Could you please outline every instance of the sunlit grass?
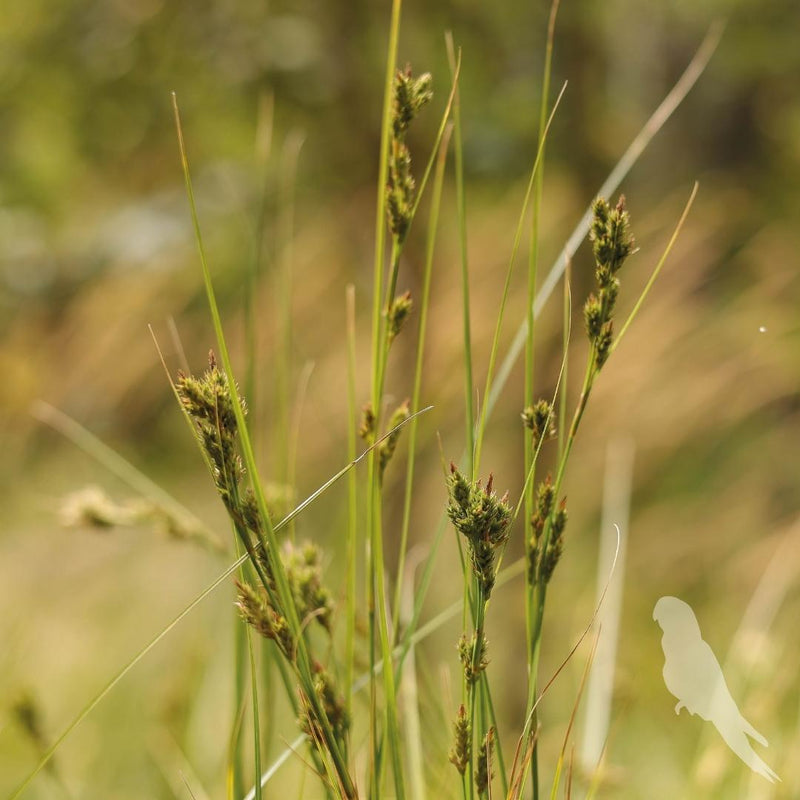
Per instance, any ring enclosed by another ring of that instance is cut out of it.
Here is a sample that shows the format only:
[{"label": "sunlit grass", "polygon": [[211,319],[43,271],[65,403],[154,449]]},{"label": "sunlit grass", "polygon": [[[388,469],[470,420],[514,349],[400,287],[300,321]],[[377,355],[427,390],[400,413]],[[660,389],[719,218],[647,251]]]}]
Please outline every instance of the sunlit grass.
[{"label": "sunlit grass", "polygon": [[[456,368],[464,373],[453,378],[465,386],[466,425],[464,471],[470,482],[491,470],[480,463],[488,460],[492,452],[482,444],[493,436],[489,423],[497,399],[502,395],[523,342],[526,347],[526,401],[534,399],[530,392],[541,371],[534,375],[531,365],[535,343],[533,322],[556,286],[586,231],[590,216],[584,218],[554,267],[535,292],[539,273],[536,252],[536,210],[533,216],[534,233],[528,280],[529,292],[524,319],[504,361],[495,369],[504,344],[503,327],[506,300],[512,288],[512,267],[527,219],[527,200],[533,195],[537,209],[542,199],[542,186],[537,169],[544,151],[544,142],[550,120],[543,116],[539,145],[521,211],[516,235],[506,234],[507,245],[512,254],[506,274],[497,282],[503,285],[494,333],[486,365],[473,350],[470,324],[471,306],[483,299],[470,292],[470,272],[466,241],[470,218],[465,195],[462,131],[458,121],[458,58],[454,44],[450,46],[453,70],[450,99],[438,98],[441,121],[409,210],[409,230],[416,218],[423,196],[429,212],[424,233],[424,262],[421,293],[413,298],[417,325],[406,324],[397,334],[413,341],[413,371],[403,376],[399,362],[390,357],[390,347],[396,335],[390,333],[391,312],[401,290],[406,260],[404,248],[406,232],[388,231],[391,242],[387,249],[385,196],[391,139],[392,94],[395,83],[396,47],[400,17],[397,2],[392,22],[385,92],[381,165],[375,230],[376,252],[373,294],[371,356],[368,363],[358,362],[357,311],[363,304],[353,288],[348,290],[341,314],[347,333],[341,336],[341,346],[346,355],[348,420],[342,420],[342,430],[347,432],[347,466],[281,522],[273,524],[264,482],[258,476],[263,463],[254,445],[255,438],[239,402],[234,359],[229,351],[228,334],[215,296],[213,266],[207,263],[192,192],[188,160],[182,141],[181,148],[206,289],[211,310],[224,377],[241,439],[239,445],[263,530],[251,528],[252,540],[240,528],[235,531],[249,551],[242,556],[127,664],[79,713],[59,737],[45,748],[41,762],[13,795],[19,796],[50,759],[69,734],[83,721],[109,693],[198,603],[248,564],[258,569],[257,551],[267,554],[275,575],[259,576],[273,606],[281,609],[297,649],[280,663],[272,642],[265,642],[266,652],[259,637],[245,638],[240,625],[236,641],[227,644],[238,655],[229,686],[223,689],[236,699],[230,721],[230,755],[227,760],[228,795],[239,798],[252,784],[251,796],[259,797],[261,783],[269,784],[278,769],[287,759],[306,760],[301,791],[336,797],[417,797],[432,771],[414,748],[414,730],[425,736],[423,699],[419,698],[420,682],[416,681],[420,655],[415,651],[411,659],[409,649],[435,635],[446,621],[461,617],[463,630],[477,634],[468,659],[474,669],[480,672],[476,689],[461,685],[461,700],[466,704],[472,740],[467,769],[461,778],[449,767],[453,796],[482,797],[489,794],[485,780],[476,776],[483,761],[476,756],[482,743],[487,743],[489,772],[494,772],[493,796],[522,797],[529,773],[533,775],[532,792],[555,795],[567,784],[573,794],[579,789],[593,795],[595,776],[580,776],[568,754],[572,718],[566,733],[544,726],[537,731],[535,712],[541,697],[537,687],[538,649],[549,634],[543,624],[544,598],[539,596],[534,613],[527,621],[529,687],[524,718],[527,724],[508,738],[509,725],[502,719],[503,711],[492,688],[503,682],[503,676],[493,672],[491,663],[486,667],[480,665],[480,640],[484,633],[488,593],[472,577],[469,553],[462,548],[461,565],[455,559],[450,566],[454,587],[463,585],[463,599],[423,622],[423,609],[434,571],[442,537],[450,533],[442,523],[437,530],[414,536],[415,502],[420,495],[415,470],[418,447],[417,415],[429,401],[435,403],[434,389],[428,390],[425,377],[426,343],[432,275],[443,267],[437,261],[437,237],[443,213],[448,148],[453,145],[456,182],[456,225],[459,242],[459,269],[448,266],[451,284],[460,284],[461,318],[451,326],[461,333],[463,359]],[[340,531],[337,520],[329,520],[334,533],[326,542],[334,549],[333,558],[346,565],[346,590],[332,592],[345,600],[339,606],[337,624],[344,633],[344,647],[335,635],[321,645],[315,634],[308,634],[311,620],[297,613],[297,601],[285,570],[276,566],[282,563],[282,541],[277,537],[310,503],[346,474],[347,478],[348,515]],[[573,416],[565,410],[570,395],[566,380],[572,310],[568,282],[563,293],[562,367],[557,376],[549,376],[550,386],[555,380],[556,392],[550,405],[558,410],[560,442],[556,461],[555,494],[559,494],[583,414],[598,371],[597,351],[591,351],[579,402]],[[296,411],[294,430],[300,430],[300,411],[292,408],[292,375],[301,372],[291,362],[289,322],[287,316],[282,320],[278,371],[278,428],[283,438],[277,460],[284,463],[282,479],[293,483],[290,417]],[[673,94],[645,128],[605,186],[603,192],[610,193],[693,84],[713,50],[713,36],[706,43]],[[284,690],[296,714],[313,716],[311,742],[299,737],[292,742],[293,756],[285,753],[273,765],[265,755],[288,729],[263,715],[271,709],[271,699],[265,706],[264,699]],[[534,489],[537,483],[534,465],[545,436],[539,441],[526,443],[520,473],[507,482],[523,486],[523,494],[512,498],[518,525],[511,535],[528,537],[529,520],[535,503]],[[345,698],[345,707],[352,718],[352,738],[339,737],[330,727],[329,711],[319,699],[319,675],[316,658],[326,661],[325,666],[337,682],[337,688]],[[85,432],[76,434],[81,429],[62,424],[93,456],[115,470],[137,490],[173,507],[173,502],[156,485],[135,476],[139,474],[113,458]],[[694,198],[694,190],[679,222],[660,259],[646,257],[657,266],[619,328],[607,354],[612,354],[623,335],[633,341],[637,327],[630,328],[674,244]],[[257,394],[258,376],[270,371],[258,362],[254,351],[256,316],[254,303],[258,273],[256,269],[248,295],[244,384]],[[385,389],[388,376],[408,388],[411,416],[400,432],[386,427],[390,409]],[[373,429],[367,432],[368,451],[356,459],[356,409],[367,400],[372,404]],[[533,598],[535,588],[526,559],[510,560],[510,567],[498,563],[497,590],[512,578],[527,572],[527,596]],[[534,760],[540,736],[558,740],[560,749],[554,763]],[[418,546],[421,539],[426,549],[417,580],[407,577],[407,566],[412,560],[409,547],[412,540]],[[401,503],[385,500],[384,470],[401,489]],[[399,541],[388,537],[387,513],[399,509]],[[448,654],[450,670],[459,670],[453,641],[441,644],[441,651]],[[283,312],[291,306],[289,286],[293,285],[287,273],[284,284],[285,292],[279,299]],[[368,371],[370,387],[369,395],[361,398],[357,395]],[[473,372],[486,375],[485,386],[477,394]],[[280,668],[283,686],[264,676]],[[520,603],[503,594],[491,598],[498,603]],[[366,462],[366,475],[358,474],[354,467],[362,460]],[[369,691],[367,702],[355,692],[367,686]],[[297,452],[302,456],[304,442],[298,434]],[[401,446],[395,453],[393,444],[399,432]],[[613,357],[624,361],[626,347]],[[366,619],[369,630],[365,639],[362,627]],[[239,573],[256,581],[252,571]],[[60,420],[52,410],[43,415]],[[524,611],[530,612],[531,603],[522,603]],[[624,394],[625,386],[617,386],[614,390]],[[504,482],[502,476],[496,477],[496,484]],[[524,440],[517,443],[522,454]],[[574,714],[577,698],[569,713]],[[548,417],[545,427],[555,420]],[[414,165],[423,161],[415,156]],[[521,507],[527,512],[518,517]],[[554,773],[552,789],[549,776]],[[407,459],[402,471],[402,457]],[[461,415],[460,408],[452,416]]]}]

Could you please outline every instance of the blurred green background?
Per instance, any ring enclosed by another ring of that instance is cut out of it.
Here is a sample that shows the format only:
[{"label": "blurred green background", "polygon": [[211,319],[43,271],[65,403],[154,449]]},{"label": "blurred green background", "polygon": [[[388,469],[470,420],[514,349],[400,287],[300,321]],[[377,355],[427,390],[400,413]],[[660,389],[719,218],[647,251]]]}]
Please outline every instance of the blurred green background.
[{"label": "blurred green background", "polygon": [[[52,739],[114,672],[221,571],[229,559],[143,526],[107,532],[61,528],[57,514],[65,494],[96,484],[120,502],[135,494],[79,449],[31,415],[32,403],[42,399],[72,416],[173,494],[228,543],[224,514],[174,400],[147,327],[151,323],[172,372],[182,363],[168,322],[172,318],[192,369],[201,370],[213,339],[180,170],[169,92],[179,99],[203,231],[238,366],[242,369],[248,271],[260,252],[262,271],[255,296],[259,365],[253,411],[265,473],[284,479],[277,369],[288,285],[291,321],[289,393],[298,435],[296,496],[304,498],[346,461],[345,285],[356,285],[361,401],[368,397],[369,317],[380,111],[389,4],[362,0],[253,3],[236,0],[5,0],[0,15],[0,623],[0,794],[11,791]],[[582,428],[567,484],[571,513],[566,552],[550,592],[543,675],[557,667],[592,615],[607,447],[618,441],[633,443],[634,471],[614,705],[601,797],[800,797],[800,693],[798,689],[800,379],[800,48],[800,5],[794,0],[563,1],[557,22],[552,91],[570,81],[550,134],[544,188],[541,263],[547,269],[613,164],[683,70],[713,21],[726,21],[723,39],[707,71],[623,184],[640,251],[627,268],[620,303],[629,310],[670,235],[695,179],[701,186],[689,223],[634,328],[604,372]],[[464,49],[461,76],[477,384],[482,387],[504,272],[535,146],[548,3],[442,1],[405,4],[399,61],[433,73],[436,98],[411,135],[419,175],[449,89],[444,30]],[[26,797],[188,797],[181,771],[197,796],[221,796],[232,709],[233,591],[227,584],[180,624],[69,738]],[[650,617],[657,597],[677,594],[695,607],[706,638],[721,658],[736,641],[729,681],[748,719],[771,741],[765,757],[784,779],[778,789],[750,776],[698,718],[677,717],[661,678],[660,633]],[[423,401],[436,407],[423,418],[412,534],[417,554],[430,542],[445,502],[437,432],[447,459],[464,447],[456,204],[447,184],[435,268]],[[457,620],[419,648],[418,659],[431,787],[447,797],[457,785],[446,755],[456,690]],[[511,585],[493,601],[489,633],[506,744],[523,721],[524,643],[520,585]],[[521,369],[518,365],[489,426],[483,463],[501,489],[521,490]],[[337,486],[298,520],[298,534],[323,542],[333,591],[341,593],[346,492]],[[584,646],[543,705],[542,764],[554,763],[587,654]],[[559,291],[539,324],[537,366],[541,394],[552,393],[560,356]],[[452,535],[447,532],[425,617],[458,598],[461,584]],[[585,357],[578,308],[591,284],[591,257],[585,245],[574,258],[574,385]],[[388,393],[398,402],[410,392],[415,337],[409,333],[394,350]],[[424,253],[424,223],[409,240],[398,286],[418,294]],[[387,546],[392,560],[404,469],[394,464],[387,479]],[[524,268],[518,266],[502,340],[506,347],[524,314]],[[269,709],[276,754],[296,730],[281,709]],[[38,742],[14,713],[25,701],[42,716]],[[303,770],[298,757],[275,784],[291,792]],[[511,547],[521,553],[521,526]]]}]

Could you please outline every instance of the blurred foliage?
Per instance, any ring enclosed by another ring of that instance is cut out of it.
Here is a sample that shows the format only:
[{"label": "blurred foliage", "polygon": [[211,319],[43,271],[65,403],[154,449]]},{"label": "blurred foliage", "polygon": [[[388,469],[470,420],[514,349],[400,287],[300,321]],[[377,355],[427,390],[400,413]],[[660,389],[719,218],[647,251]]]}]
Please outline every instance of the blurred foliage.
[{"label": "blurred foliage", "polygon": [[[212,340],[182,184],[169,96],[178,93],[200,214],[230,333],[241,355],[247,274],[260,251],[262,272],[256,295],[260,374],[253,412],[266,455],[275,438],[273,380],[282,269],[292,266],[292,393],[307,362],[315,363],[299,427],[298,497],[304,497],[343,463],[345,451],[344,285],[356,283],[359,308],[359,353],[366,365],[372,231],[388,3],[307,1],[259,3],[236,0],[5,0],[0,20],[0,428],[5,457],[0,462],[0,709],[10,709],[31,686],[42,705],[37,736],[52,736],[112,672],[219,570],[221,561],[143,529],[129,534],[55,533],[58,497],[93,482],[127,496],[105,472],[28,415],[30,403],[41,397],[74,416],[173,492],[224,536],[223,518],[177,409],[146,328],[152,322],[171,370],[182,360],[166,321],[173,316],[190,363],[202,364]],[[557,24],[553,86],[570,81],[548,143],[541,255],[546,268],[620,153],[681,72],[713,20],[727,20],[723,40],[707,72],[624,184],[638,242],[637,275],[642,285],[697,177],[701,193],[685,233],[628,341],[611,362],[588,413],[568,487],[573,527],[554,591],[544,670],[555,667],[591,614],[603,457],[607,440],[622,431],[636,440],[636,473],[608,797],[671,797],[682,790],[681,769],[693,763],[700,723],[679,719],[687,738],[671,746],[672,702],[660,682],[661,655],[650,612],[659,594],[678,594],[693,603],[719,653],[731,639],[758,580],[799,512],[800,352],[800,199],[796,177],[800,168],[800,5],[795,0],[563,1]],[[400,58],[434,74],[435,110],[424,114],[408,145],[424,155],[449,86],[443,32],[449,28],[464,51],[461,77],[478,379],[481,386],[503,269],[534,148],[548,4],[442,0],[406,4]],[[168,730],[216,797],[220,792],[231,698],[232,597],[210,602],[88,720],[58,760],[59,777],[81,797],[168,796],[159,769],[174,770],[181,758],[152,739]],[[416,542],[427,543],[445,502],[435,432],[439,430],[448,456],[461,452],[462,385],[451,376],[458,354],[454,201],[439,244],[424,401],[437,404],[424,422]],[[798,737],[795,618],[800,606],[796,580],[787,582],[767,656],[758,663],[753,723],[774,741],[769,756],[784,754],[786,798],[800,779],[787,754]],[[504,487],[520,490],[519,373],[490,428],[486,457]],[[446,628],[439,643],[421,649],[421,682],[434,701],[427,710],[433,730],[444,729],[439,664],[455,669],[455,629]],[[9,788],[37,749],[5,710],[0,715],[0,791]],[[495,619],[499,673],[522,678],[522,608]],[[553,386],[559,355],[558,304],[553,302],[541,322],[539,367],[545,392]],[[335,541],[344,499],[334,492],[299,521],[305,533]],[[545,725],[561,731],[574,696],[579,666],[541,713]],[[399,289],[417,288],[423,242],[421,225],[410,242]],[[447,569],[447,550],[428,608],[436,609],[458,596]],[[408,392],[403,376],[413,350],[403,341],[391,386],[399,401]],[[576,257],[574,296],[582,299],[590,283],[588,252]],[[511,679],[500,701],[512,724],[517,703]],[[524,291],[510,300],[511,319],[523,318]],[[296,185],[290,179],[291,153],[302,139]],[[735,797],[738,784],[729,777],[725,796]]]}]

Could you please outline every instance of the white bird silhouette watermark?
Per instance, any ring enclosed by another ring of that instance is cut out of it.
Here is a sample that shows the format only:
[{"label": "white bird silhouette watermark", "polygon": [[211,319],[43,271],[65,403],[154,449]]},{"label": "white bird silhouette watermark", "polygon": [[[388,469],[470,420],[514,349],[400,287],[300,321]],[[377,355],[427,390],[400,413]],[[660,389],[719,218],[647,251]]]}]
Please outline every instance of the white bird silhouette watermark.
[{"label": "white bird silhouette watermark", "polygon": [[653,617],[663,630],[662,647],[665,657],[663,676],[667,688],[679,701],[674,709],[677,715],[684,707],[692,714],[712,723],[728,746],[748,767],[771,782],[780,781],[778,775],[759,757],[750,744],[749,737],[767,747],[767,741],[741,714],[730,692],[718,661],[709,645],[703,640],[698,622],[692,608],[677,597],[666,596],[660,598],[654,608]]}]

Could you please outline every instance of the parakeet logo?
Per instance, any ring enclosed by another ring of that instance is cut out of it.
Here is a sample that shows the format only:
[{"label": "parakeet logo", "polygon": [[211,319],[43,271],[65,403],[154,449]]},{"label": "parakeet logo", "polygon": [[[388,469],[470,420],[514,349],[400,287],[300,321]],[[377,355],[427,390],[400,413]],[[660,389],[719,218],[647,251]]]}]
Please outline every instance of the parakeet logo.
[{"label": "parakeet logo", "polygon": [[674,709],[677,715],[684,707],[692,714],[712,723],[732,751],[755,772],[772,782],[781,778],[759,757],[750,744],[749,737],[767,747],[767,741],[740,713],[725,681],[720,665],[711,648],[703,639],[695,614],[689,605],[678,598],[667,596],[659,599],[655,606],[653,616],[663,630],[662,647],[665,657],[663,676],[667,688],[679,701]]}]

